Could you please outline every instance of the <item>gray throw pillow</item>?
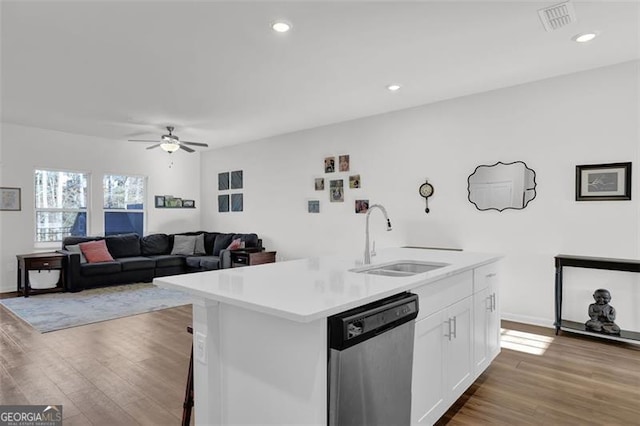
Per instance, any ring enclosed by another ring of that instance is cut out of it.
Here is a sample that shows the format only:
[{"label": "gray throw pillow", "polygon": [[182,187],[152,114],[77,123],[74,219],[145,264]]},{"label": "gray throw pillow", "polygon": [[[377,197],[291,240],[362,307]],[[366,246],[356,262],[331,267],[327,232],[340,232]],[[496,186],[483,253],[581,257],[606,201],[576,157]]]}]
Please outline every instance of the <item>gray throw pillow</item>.
[{"label": "gray throw pillow", "polygon": [[196,236],[194,251],[194,255],[205,255],[206,253],[204,239],[204,234],[200,234]]},{"label": "gray throw pillow", "polygon": [[87,261],[85,257],[80,248],[79,244],[75,244],[77,245],[69,245],[65,246],[66,250],[72,253],[79,253],[80,255],[80,263],[82,264],[87,263]]},{"label": "gray throw pillow", "polygon": [[195,247],[196,240],[196,236],[176,235],[175,234],[173,248],[171,252],[172,255],[193,255]]}]

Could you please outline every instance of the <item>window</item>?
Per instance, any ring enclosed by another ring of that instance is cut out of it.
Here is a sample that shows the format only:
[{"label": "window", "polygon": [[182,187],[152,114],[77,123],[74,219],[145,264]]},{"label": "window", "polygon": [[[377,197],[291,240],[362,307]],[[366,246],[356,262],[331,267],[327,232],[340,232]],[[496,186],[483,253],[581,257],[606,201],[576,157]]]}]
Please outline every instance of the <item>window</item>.
[{"label": "window", "polygon": [[141,236],[143,235],[144,227],[145,177],[117,175],[105,175],[103,181],[104,203],[104,219],[105,235],[111,235],[129,233],[136,233]]},{"label": "window", "polygon": [[89,175],[85,173],[65,171],[35,170],[35,206],[36,228],[35,242],[51,242],[60,241],[67,236],[87,236],[87,208]]}]

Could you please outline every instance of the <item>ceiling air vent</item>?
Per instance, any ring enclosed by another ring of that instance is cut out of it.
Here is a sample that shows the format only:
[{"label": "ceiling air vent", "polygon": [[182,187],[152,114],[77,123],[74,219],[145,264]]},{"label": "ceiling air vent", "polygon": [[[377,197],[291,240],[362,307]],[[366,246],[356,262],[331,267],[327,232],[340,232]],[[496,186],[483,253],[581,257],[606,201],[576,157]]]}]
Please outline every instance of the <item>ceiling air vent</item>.
[{"label": "ceiling air vent", "polygon": [[561,3],[542,9],[538,10],[539,16],[547,32],[553,31],[576,21],[575,11],[571,2],[567,1],[568,2]]}]

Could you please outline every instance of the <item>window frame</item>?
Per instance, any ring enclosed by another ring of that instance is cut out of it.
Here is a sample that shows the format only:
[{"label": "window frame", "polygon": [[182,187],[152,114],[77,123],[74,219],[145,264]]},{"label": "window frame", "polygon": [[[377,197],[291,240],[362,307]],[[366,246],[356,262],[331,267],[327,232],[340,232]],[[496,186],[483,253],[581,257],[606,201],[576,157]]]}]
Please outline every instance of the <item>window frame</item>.
[{"label": "window frame", "polygon": [[[107,236],[107,226],[106,213],[114,212],[117,213],[125,213],[142,214],[142,235],[139,236],[142,237],[146,231],[147,227],[148,209],[147,205],[148,195],[148,177],[144,175],[131,174],[127,173],[105,172],[102,176],[101,184],[102,194],[102,201],[101,205],[102,209],[102,231],[103,235]],[[110,208],[105,207],[107,195],[104,186],[104,181],[107,176],[121,176],[129,178],[141,178],[143,183],[142,209]]]},{"label": "window frame", "polygon": [[[59,247],[64,238],[59,240],[43,241],[38,241],[38,232],[39,234],[38,219],[39,213],[85,213],[86,217],[85,232],[86,235],[91,235],[90,225],[91,221],[91,198],[92,176],[91,171],[53,168],[49,167],[34,167],[33,172],[33,210],[34,214],[33,219],[33,239],[35,248],[44,248]],[[85,208],[50,208],[52,207],[42,208],[38,208],[37,187],[37,180],[36,176],[38,171],[58,173],[80,174],[85,176],[86,182],[85,195],[86,193]]]}]

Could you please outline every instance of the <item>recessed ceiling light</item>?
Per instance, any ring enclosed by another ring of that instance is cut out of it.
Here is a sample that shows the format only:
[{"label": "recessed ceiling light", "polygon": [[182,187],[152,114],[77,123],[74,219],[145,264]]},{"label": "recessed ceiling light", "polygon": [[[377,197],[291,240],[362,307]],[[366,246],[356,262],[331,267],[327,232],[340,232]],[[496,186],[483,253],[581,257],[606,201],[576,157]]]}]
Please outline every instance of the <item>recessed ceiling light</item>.
[{"label": "recessed ceiling light", "polygon": [[598,34],[594,32],[590,32],[588,33],[582,33],[577,35],[572,38],[575,42],[581,43],[585,43],[590,41],[594,39]]},{"label": "recessed ceiling light", "polygon": [[271,28],[275,31],[280,33],[284,33],[289,31],[291,29],[292,25],[289,23],[285,21],[279,20],[281,21],[276,21],[272,23]]},{"label": "recessed ceiling light", "polygon": [[392,85],[388,85],[387,88],[390,91],[398,91],[401,87],[400,85],[396,84],[390,84]]}]

